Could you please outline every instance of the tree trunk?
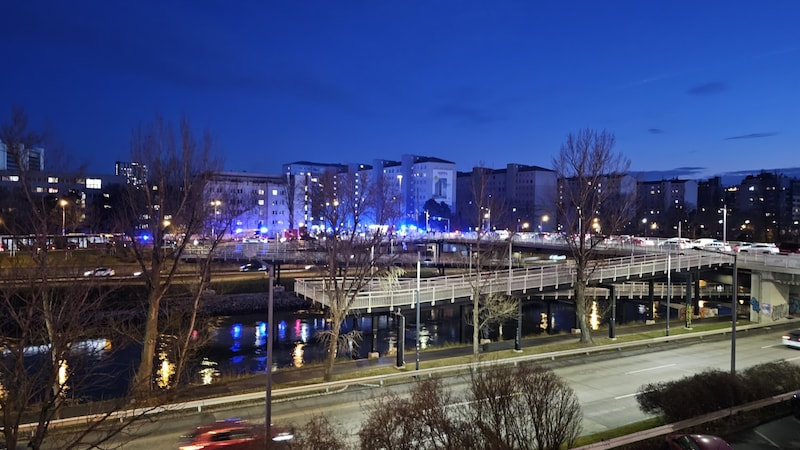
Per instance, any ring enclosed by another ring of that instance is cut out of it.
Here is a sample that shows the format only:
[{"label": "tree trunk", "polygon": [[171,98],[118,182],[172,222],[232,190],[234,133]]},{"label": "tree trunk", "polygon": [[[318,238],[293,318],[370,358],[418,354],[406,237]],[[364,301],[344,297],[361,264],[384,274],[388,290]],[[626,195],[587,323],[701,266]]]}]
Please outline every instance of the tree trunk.
[{"label": "tree trunk", "polygon": [[479,295],[473,294],[473,309],[472,313],[473,339],[473,357],[476,361],[479,357],[480,341],[479,316]]},{"label": "tree trunk", "polygon": [[574,288],[575,298],[575,310],[577,322],[580,330],[580,342],[586,344],[592,344],[593,340],[591,334],[591,329],[587,320],[587,313],[585,293],[585,283],[579,279]]},{"label": "tree trunk", "polygon": [[334,318],[331,331],[328,352],[324,366],[323,381],[326,382],[332,381],[333,377],[333,371],[338,349],[338,341],[341,329],[341,320]]},{"label": "tree trunk", "polygon": [[161,296],[160,292],[155,291],[151,291],[150,296],[141,355],[141,360],[134,381],[132,388],[133,392],[144,393],[149,392],[152,388],[153,363],[158,335],[158,319]]}]

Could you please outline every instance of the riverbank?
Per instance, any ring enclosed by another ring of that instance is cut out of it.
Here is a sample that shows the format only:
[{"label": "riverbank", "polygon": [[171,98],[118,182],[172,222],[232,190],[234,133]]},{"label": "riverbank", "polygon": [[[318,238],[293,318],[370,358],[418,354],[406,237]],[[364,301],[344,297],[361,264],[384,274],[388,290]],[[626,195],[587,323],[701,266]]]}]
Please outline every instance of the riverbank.
[{"label": "riverbank", "polygon": [[[269,293],[220,294],[210,291],[204,299],[203,312],[211,316],[225,316],[258,313],[268,311]],[[314,305],[308,300],[300,298],[292,292],[276,289],[273,293],[273,307],[275,311],[295,311],[312,309]]]}]

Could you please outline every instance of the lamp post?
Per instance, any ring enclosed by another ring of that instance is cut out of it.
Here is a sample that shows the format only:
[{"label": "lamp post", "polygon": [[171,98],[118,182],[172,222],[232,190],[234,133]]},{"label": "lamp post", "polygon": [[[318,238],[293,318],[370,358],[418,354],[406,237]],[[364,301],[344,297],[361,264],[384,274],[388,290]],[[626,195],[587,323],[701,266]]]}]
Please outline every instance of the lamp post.
[{"label": "lamp post", "polygon": [[416,351],[415,370],[419,370],[420,364],[420,334],[421,330],[420,323],[421,319],[420,304],[420,288],[421,280],[420,276],[421,268],[420,254],[418,251],[418,257],[416,275],[417,280],[416,299]]},{"label": "lamp post", "polygon": [[737,253],[732,253],[733,259],[732,294],[732,318],[731,341],[731,374],[735,375],[736,345],[736,327],[738,303],[738,276]]},{"label": "lamp post", "polygon": [[267,354],[266,365],[266,395],[265,410],[266,418],[265,422],[266,430],[266,435],[268,442],[271,440],[271,409],[272,387],[272,372],[273,350],[273,332],[275,328],[273,324],[273,307],[274,289],[273,285],[274,267],[270,264],[268,268],[269,283],[268,296]]},{"label": "lamp post", "polygon": [[212,224],[212,239],[216,239],[215,227],[217,219],[218,212],[217,208],[221,205],[221,201],[217,199],[218,200],[214,200],[210,203],[213,208],[213,212],[214,214]]},{"label": "lamp post", "polygon": [[62,236],[65,236],[65,207],[66,207],[68,203],[66,199],[61,199],[59,202],[60,207],[61,205],[62,211],[62,226],[61,228]]},{"label": "lamp post", "polygon": [[545,214],[546,215],[541,216],[540,220],[539,229],[539,233],[542,233],[543,229],[543,224],[548,222],[549,220],[549,215]]}]

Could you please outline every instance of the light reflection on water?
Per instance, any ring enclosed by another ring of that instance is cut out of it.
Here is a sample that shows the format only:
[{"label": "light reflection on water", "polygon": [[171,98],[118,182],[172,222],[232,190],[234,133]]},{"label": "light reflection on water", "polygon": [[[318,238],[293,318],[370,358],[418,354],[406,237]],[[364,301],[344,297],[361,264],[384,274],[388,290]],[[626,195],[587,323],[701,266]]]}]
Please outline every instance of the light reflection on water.
[{"label": "light reflection on water", "polygon": [[[197,365],[198,381],[205,384],[214,382],[223,374],[231,375],[264,372],[266,368],[266,347],[269,329],[263,315],[240,315],[220,318],[211,342],[203,352],[203,359]],[[302,367],[310,363],[323,361],[328,350],[315,337],[318,332],[329,328],[329,323],[322,314],[304,314],[279,312],[275,314],[273,368]],[[360,347],[341,353],[340,358],[363,358],[370,352],[377,351],[381,357],[390,357],[395,354],[397,347],[397,321],[384,314],[376,316],[367,315],[345,321],[341,329],[342,334],[352,331],[354,327],[362,332],[363,338]],[[420,327],[420,349],[426,349],[453,343],[466,342],[471,338],[471,332],[461,317],[462,310],[454,305],[437,308],[435,313],[425,310]],[[533,304],[525,307],[523,323],[523,335],[543,333],[548,327],[555,332],[566,331],[574,327],[574,312],[570,305],[559,303],[552,305],[549,325],[546,304]],[[404,337],[406,352],[413,352],[416,344],[416,324],[407,316]],[[648,309],[635,304],[625,305],[627,320],[644,320]],[[593,329],[597,329],[603,321],[598,312],[601,308],[596,302],[592,302],[590,322]],[[162,358],[163,377],[174,376],[174,367]],[[513,339],[516,331],[512,324],[504,328],[504,339]],[[373,317],[376,321],[375,349],[373,347]],[[491,340],[497,340],[497,335],[490,333]]]},{"label": "light reflection on water", "polygon": [[[215,371],[226,374],[264,373],[266,364],[266,347],[268,327],[262,315],[243,315],[222,318],[209,346],[203,353],[206,361],[215,363]],[[324,360],[327,351],[315,337],[318,332],[329,328],[329,324],[322,314],[301,314],[280,312],[275,314],[276,322],[273,361],[273,368],[298,367]],[[393,355],[397,347],[396,321],[384,314],[375,316],[377,324],[376,348],[373,348],[372,315],[366,315],[345,321],[341,329],[342,334],[352,331],[354,327],[362,332],[363,338],[359,348],[341,353],[341,357],[363,358],[370,352],[376,351],[383,357]],[[462,334],[466,334],[465,339],[471,339],[469,328],[464,326],[460,308],[455,306],[445,306],[436,309],[436,314],[424,310],[420,331],[420,348],[425,349],[460,342]],[[543,332],[547,327],[546,305],[542,304],[525,308],[522,333],[527,335]],[[569,330],[574,325],[574,313],[569,305],[557,304],[552,307],[551,326],[554,331]],[[405,350],[413,352],[416,344],[416,325],[413,318],[406,317]],[[513,338],[515,326],[506,326],[504,330],[505,338]]]}]

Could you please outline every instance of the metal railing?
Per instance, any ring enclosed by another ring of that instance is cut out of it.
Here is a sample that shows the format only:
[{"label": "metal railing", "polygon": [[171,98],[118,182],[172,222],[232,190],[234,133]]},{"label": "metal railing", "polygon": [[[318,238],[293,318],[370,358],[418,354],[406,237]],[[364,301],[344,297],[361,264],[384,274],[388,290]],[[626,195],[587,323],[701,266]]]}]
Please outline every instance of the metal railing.
[{"label": "metal railing", "polygon": [[[562,263],[532,268],[522,268],[489,272],[477,272],[421,279],[419,288],[420,302],[433,305],[437,302],[446,301],[453,303],[456,299],[468,297],[479,287],[482,294],[489,295],[517,292],[527,294],[532,291],[538,293],[572,288],[576,273],[574,264]],[[733,260],[727,255],[699,253],[682,255],[646,254],[607,259],[591,263],[589,270],[589,283],[621,283],[643,277],[650,277],[670,271],[680,271],[731,264]],[[409,307],[413,308],[416,302],[417,279],[401,279],[388,286],[381,280],[373,280],[356,294],[350,309],[371,312],[373,308],[386,308],[393,309]],[[330,301],[325,284],[332,281],[322,278],[295,280],[295,293],[327,306]],[[340,284],[347,280],[337,279]]]}]

